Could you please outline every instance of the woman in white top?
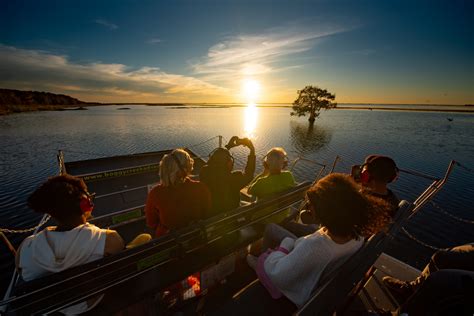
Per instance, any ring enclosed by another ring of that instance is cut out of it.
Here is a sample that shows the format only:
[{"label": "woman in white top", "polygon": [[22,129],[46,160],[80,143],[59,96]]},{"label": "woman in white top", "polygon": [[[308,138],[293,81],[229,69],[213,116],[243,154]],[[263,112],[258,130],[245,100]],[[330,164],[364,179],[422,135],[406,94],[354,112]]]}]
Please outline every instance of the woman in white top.
[{"label": "woman in white top", "polygon": [[[16,262],[17,268],[23,280],[28,281],[50,274],[62,271],[72,267],[84,264],[118,252],[124,249],[124,242],[119,234],[115,230],[102,229],[88,223],[87,220],[90,216],[94,205],[92,201],[93,196],[89,193],[83,180],[69,175],[63,175],[50,178],[31,194],[28,200],[28,206],[36,212],[49,214],[57,222],[57,226],[51,226],[34,235],[27,237],[22,243],[17,253]],[[62,310],[63,314],[77,314],[89,310],[98,303],[99,299],[93,297],[91,300],[74,305]]]},{"label": "woman in white top", "polygon": [[[300,308],[309,298],[312,291],[316,286],[323,272],[337,268],[362,246],[364,237],[377,232],[386,227],[390,220],[388,204],[382,200],[362,193],[350,176],[341,174],[330,174],[317,182],[307,193],[310,210],[317,221],[321,223],[321,228],[312,234],[299,238],[275,224],[268,225],[266,232],[266,237],[277,234],[282,241],[277,249],[269,249],[258,258],[256,270],[261,282],[274,299],[284,296]],[[268,240],[264,240],[264,245],[268,244]]]}]

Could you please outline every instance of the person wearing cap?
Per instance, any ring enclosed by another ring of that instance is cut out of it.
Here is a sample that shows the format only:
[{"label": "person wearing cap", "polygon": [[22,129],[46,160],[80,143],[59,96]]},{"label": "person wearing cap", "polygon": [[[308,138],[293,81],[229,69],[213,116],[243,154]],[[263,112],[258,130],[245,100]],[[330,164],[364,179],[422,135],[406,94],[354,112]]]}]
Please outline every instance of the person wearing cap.
[{"label": "person wearing cap", "polygon": [[[206,165],[200,170],[200,180],[206,184],[211,192],[212,200],[212,206],[206,214],[206,217],[211,217],[220,213],[229,211],[240,206],[240,190],[250,183],[254,177],[256,160],[255,149],[250,139],[246,138],[240,139],[234,135],[229,141],[225,148],[217,148],[212,152]],[[229,149],[240,145],[247,147],[250,151],[247,160],[246,166],[244,171],[237,170],[233,170],[234,160]]]},{"label": "person wearing cap", "polygon": [[280,147],[274,147],[268,151],[263,160],[264,172],[255,178],[249,187],[248,193],[258,198],[258,199],[265,198],[286,190],[295,186],[296,182],[291,172],[283,169],[288,165],[288,160],[287,155],[284,149]]},{"label": "person wearing cap", "polygon": [[383,199],[389,203],[392,207],[392,217],[397,209],[400,201],[393,191],[389,189],[387,185],[393,182],[397,179],[399,171],[394,160],[390,157],[379,155],[371,155],[366,158],[364,164],[360,166],[355,166],[358,172],[354,172],[354,167],[352,174],[354,178],[359,181],[363,188],[363,190],[372,195]]},{"label": "person wearing cap", "polygon": [[157,237],[164,235],[171,231],[188,226],[191,222],[203,219],[211,204],[211,198],[209,190],[204,183],[190,179],[189,176],[193,168],[194,161],[186,151],[182,149],[175,149],[169,154],[164,155],[160,163],[159,171],[160,175],[160,183],[151,190],[148,195],[145,208],[146,222],[148,227],[154,230]]}]

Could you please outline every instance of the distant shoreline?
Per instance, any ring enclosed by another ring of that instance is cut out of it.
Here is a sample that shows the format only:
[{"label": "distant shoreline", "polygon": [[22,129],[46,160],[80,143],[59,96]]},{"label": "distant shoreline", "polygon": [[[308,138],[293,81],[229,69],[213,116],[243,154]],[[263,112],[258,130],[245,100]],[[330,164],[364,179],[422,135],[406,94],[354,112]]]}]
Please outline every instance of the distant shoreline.
[{"label": "distant shoreline", "polygon": [[398,111],[419,112],[442,112],[463,113],[470,113],[474,114],[474,109],[469,110],[469,109],[463,110],[465,109],[427,109],[405,108],[393,108],[389,107],[385,108],[379,107],[337,107],[333,109],[340,110],[368,110],[379,111],[377,110],[386,111]]},{"label": "distant shoreline", "polygon": [[[96,106],[113,106],[136,105],[159,106],[168,107],[172,109],[203,108],[217,108],[247,107],[247,104],[222,104],[210,103],[206,104],[202,103],[185,103],[129,103],[82,103],[84,104],[70,105],[4,105],[0,107],[0,116],[5,115],[28,112],[45,111],[87,110],[87,107]],[[466,109],[436,109],[436,107],[443,105],[429,105],[425,104],[415,105],[411,108],[407,107],[383,107],[379,105],[375,106],[343,106],[346,105],[350,105],[350,103],[344,103],[344,105],[338,106],[333,110],[359,110],[382,111],[397,111],[420,112],[424,112],[467,113],[474,114],[474,107],[466,105]],[[279,103],[281,104],[258,104],[257,107],[266,108],[291,108],[290,104]],[[416,106],[431,106],[434,108],[416,108]]]}]

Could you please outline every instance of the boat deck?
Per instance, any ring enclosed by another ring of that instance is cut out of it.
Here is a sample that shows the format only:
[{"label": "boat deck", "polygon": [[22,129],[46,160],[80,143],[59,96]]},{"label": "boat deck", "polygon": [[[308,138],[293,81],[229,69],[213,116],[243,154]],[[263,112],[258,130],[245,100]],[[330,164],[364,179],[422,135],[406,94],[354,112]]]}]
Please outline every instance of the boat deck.
[{"label": "boat deck", "polygon": [[385,276],[390,276],[395,277],[401,280],[408,281],[415,279],[422,272],[399,260],[384,253],[383,252],[374,265],[376,269],[375,273],[367,282],[364,287],[360,292],[357,298],[351,306],[350,310],[374,310],[378,309],[391,310],[396,310],[399,306],[397,301],[395,299],[384,286],[381,279]]}]

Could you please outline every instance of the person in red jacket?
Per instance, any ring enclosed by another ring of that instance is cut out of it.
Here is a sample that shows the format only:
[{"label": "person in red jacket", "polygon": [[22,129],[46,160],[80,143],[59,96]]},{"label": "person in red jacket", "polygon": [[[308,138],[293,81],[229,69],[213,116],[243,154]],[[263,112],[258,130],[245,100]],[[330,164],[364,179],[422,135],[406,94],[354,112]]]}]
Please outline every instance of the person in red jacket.
[{"label": "person in red jacket", "polygon": [[211,198],[210,193],[207,187],[204,183],[192,180],[189,176],[193,168],[194,161],[186,151],[182,149],[175,149],[169,154],[164,155],[160,163],[160,183],[149,192],[145,208],[147,226],[154,230],[157,237],[167,234],[169,231],[185,227],[192,222],[203,219],[205,214],[211,206]]}]

